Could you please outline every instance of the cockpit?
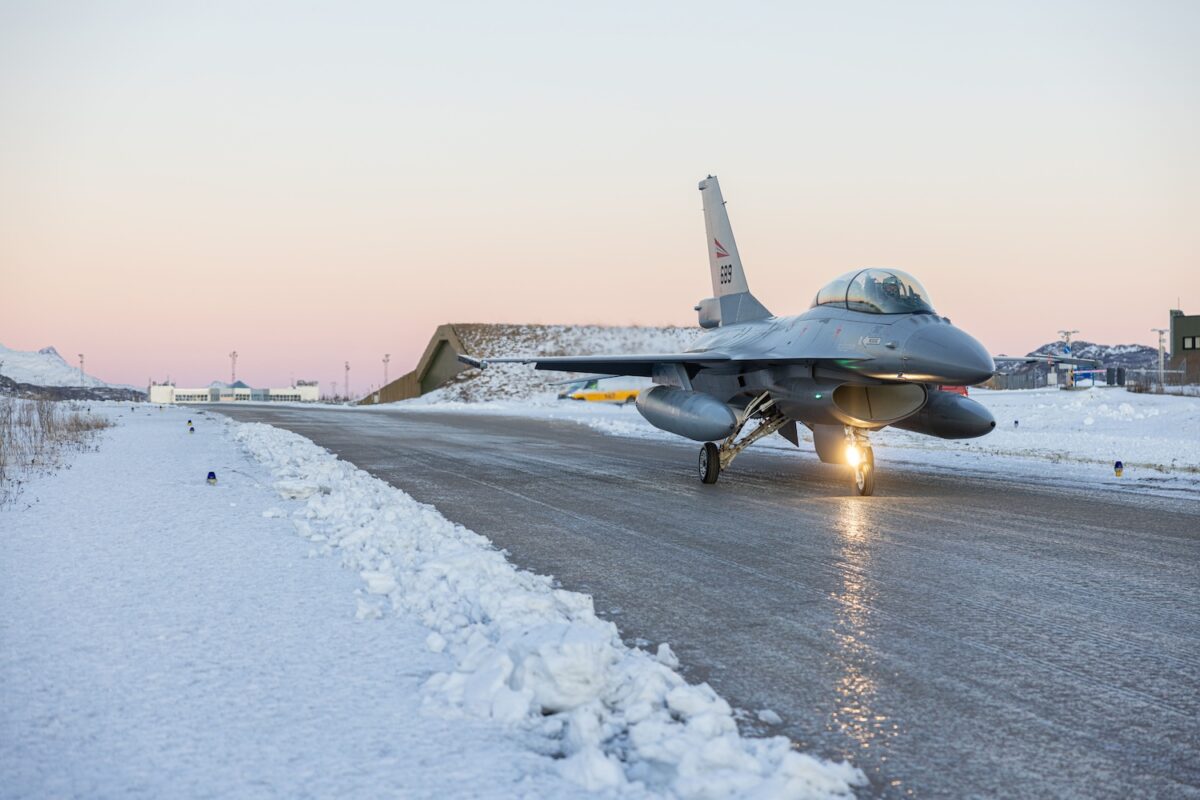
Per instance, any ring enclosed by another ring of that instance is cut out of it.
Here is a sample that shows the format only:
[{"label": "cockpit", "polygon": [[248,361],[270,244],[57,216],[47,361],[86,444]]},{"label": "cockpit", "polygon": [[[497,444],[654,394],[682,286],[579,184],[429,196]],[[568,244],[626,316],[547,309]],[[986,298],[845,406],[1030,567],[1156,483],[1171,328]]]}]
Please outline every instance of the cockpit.
[{"label": "cockpit", "polygon": [[869,268],[843,275],[830,283],[821,290],[814,301],[813,306],[836,306],[859,312],[885,314],[914,313],[934,313],[925,289],[914,277],[900,270],[877,268]]}]

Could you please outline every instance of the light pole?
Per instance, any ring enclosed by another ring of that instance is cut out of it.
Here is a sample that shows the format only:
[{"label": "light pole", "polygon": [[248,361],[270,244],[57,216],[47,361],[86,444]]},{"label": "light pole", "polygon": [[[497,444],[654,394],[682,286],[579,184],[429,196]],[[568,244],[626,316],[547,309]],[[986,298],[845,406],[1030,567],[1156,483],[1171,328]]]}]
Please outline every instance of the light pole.
[{"label": "light pole", "polygon": [[383,358],[384,375],[384,379],[383,384],[385,387],[388,383],[388,366],[390,359],[390,354],[386,354]]},{"label": "light pole", "polygon": [[1160,394],[1163,390],[1164,384],[1165,336],[1170,330],[1167,329],[1150,329],[1158,334],[1158,381]]},{"label": "light pole", "polygon": [[336,386],[336,380],[330,382],[331,391],[330,398],[332,401],[336,401],[337,397]]},{"label": "light pole", "polygon": [[349,381],[350,365],[348,361],[346,361],[344,367],[345,371],[344,384],[344,396],[348,402],[350,398]]},{"label": "light pole", "polygon": [[238,356],[238,352],[235,350],[228,353],[231,360],[231,384],[236,382],[236,363]]},{"label": "light pole", "polygon": [[78,354],[80,367],[80,384],[81,388],[86,388],[86,383],[84,367],[84,354]]}]

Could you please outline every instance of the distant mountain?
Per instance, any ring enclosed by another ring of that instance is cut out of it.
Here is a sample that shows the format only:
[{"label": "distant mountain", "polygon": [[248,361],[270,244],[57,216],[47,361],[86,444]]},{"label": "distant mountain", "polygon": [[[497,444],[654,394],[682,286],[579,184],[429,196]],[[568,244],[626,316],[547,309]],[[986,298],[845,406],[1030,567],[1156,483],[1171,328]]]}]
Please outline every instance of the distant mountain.
[{"label": "distant mountain", "polygon": [[[1071,358],[1096,359],[1104,367],[1124,367],[1128,369],[1149,369],[1158,367],[1158,348],[1136,344],[1105,345],[1079,340],[1071,343]],[[1062,341],[1057,341],[1045,344],[1027,354],[1031,356],[1064,356]],[[1023,364],[1019,365],[1006,365],[998,370],[1002,373],[1022,372],[1038,368],[1045,369],[1044,364]]]},{"label": "distant mountain", "polygon": [[0,397],[12,397],[28,399],[48,398],[54,400],[78,400],[91,401],[110,400],[126,402],[140,402],[146,399],[146,393],[135,389],[105,385],[84,387],[74,386],[44,386],[14,381],[4,375],[0,375]]},{"label": "distant mountain", "polygon": [[57,397],[79,399],[133,399],[137,396],[144,397],[144,393],[134,387],[110,384],[86,373],[81,378],[80,369],[70,364],[51,345],[35,352],[12,350],[0,344],[0,377],[5,378],[0,383],[0,393],[21,396],[51,395]]}]

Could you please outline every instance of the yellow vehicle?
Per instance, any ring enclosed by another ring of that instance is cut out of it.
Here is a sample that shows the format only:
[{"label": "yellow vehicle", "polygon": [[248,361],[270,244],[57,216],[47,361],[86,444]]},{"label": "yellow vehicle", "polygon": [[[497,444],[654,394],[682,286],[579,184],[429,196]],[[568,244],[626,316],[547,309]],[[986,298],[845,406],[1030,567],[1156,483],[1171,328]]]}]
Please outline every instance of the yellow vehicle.
[{"label": "yellow vehicle", "polygon": [[559,393],[558,398],[590,402],[629,404],[635,402],[641,389],[652,384],[648,380],[636,378],[618,376],[616,377],[598,377],[583,379],[569,383],[563,391]]}]

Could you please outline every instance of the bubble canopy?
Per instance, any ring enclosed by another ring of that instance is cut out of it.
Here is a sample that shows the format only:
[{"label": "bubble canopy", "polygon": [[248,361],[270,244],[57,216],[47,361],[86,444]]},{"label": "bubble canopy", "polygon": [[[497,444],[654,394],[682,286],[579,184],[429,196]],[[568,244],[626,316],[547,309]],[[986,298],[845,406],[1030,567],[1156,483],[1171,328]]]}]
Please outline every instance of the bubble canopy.
[{"label": "bubble canopy", "polygon": [[916,313],[935,313],[930,303],[926,289],[914,278],[904,271],[882,268],[869,268],[843,275],[823,287],[814,301],[813,306],[836,306],[859,312],[883,314]]}]

